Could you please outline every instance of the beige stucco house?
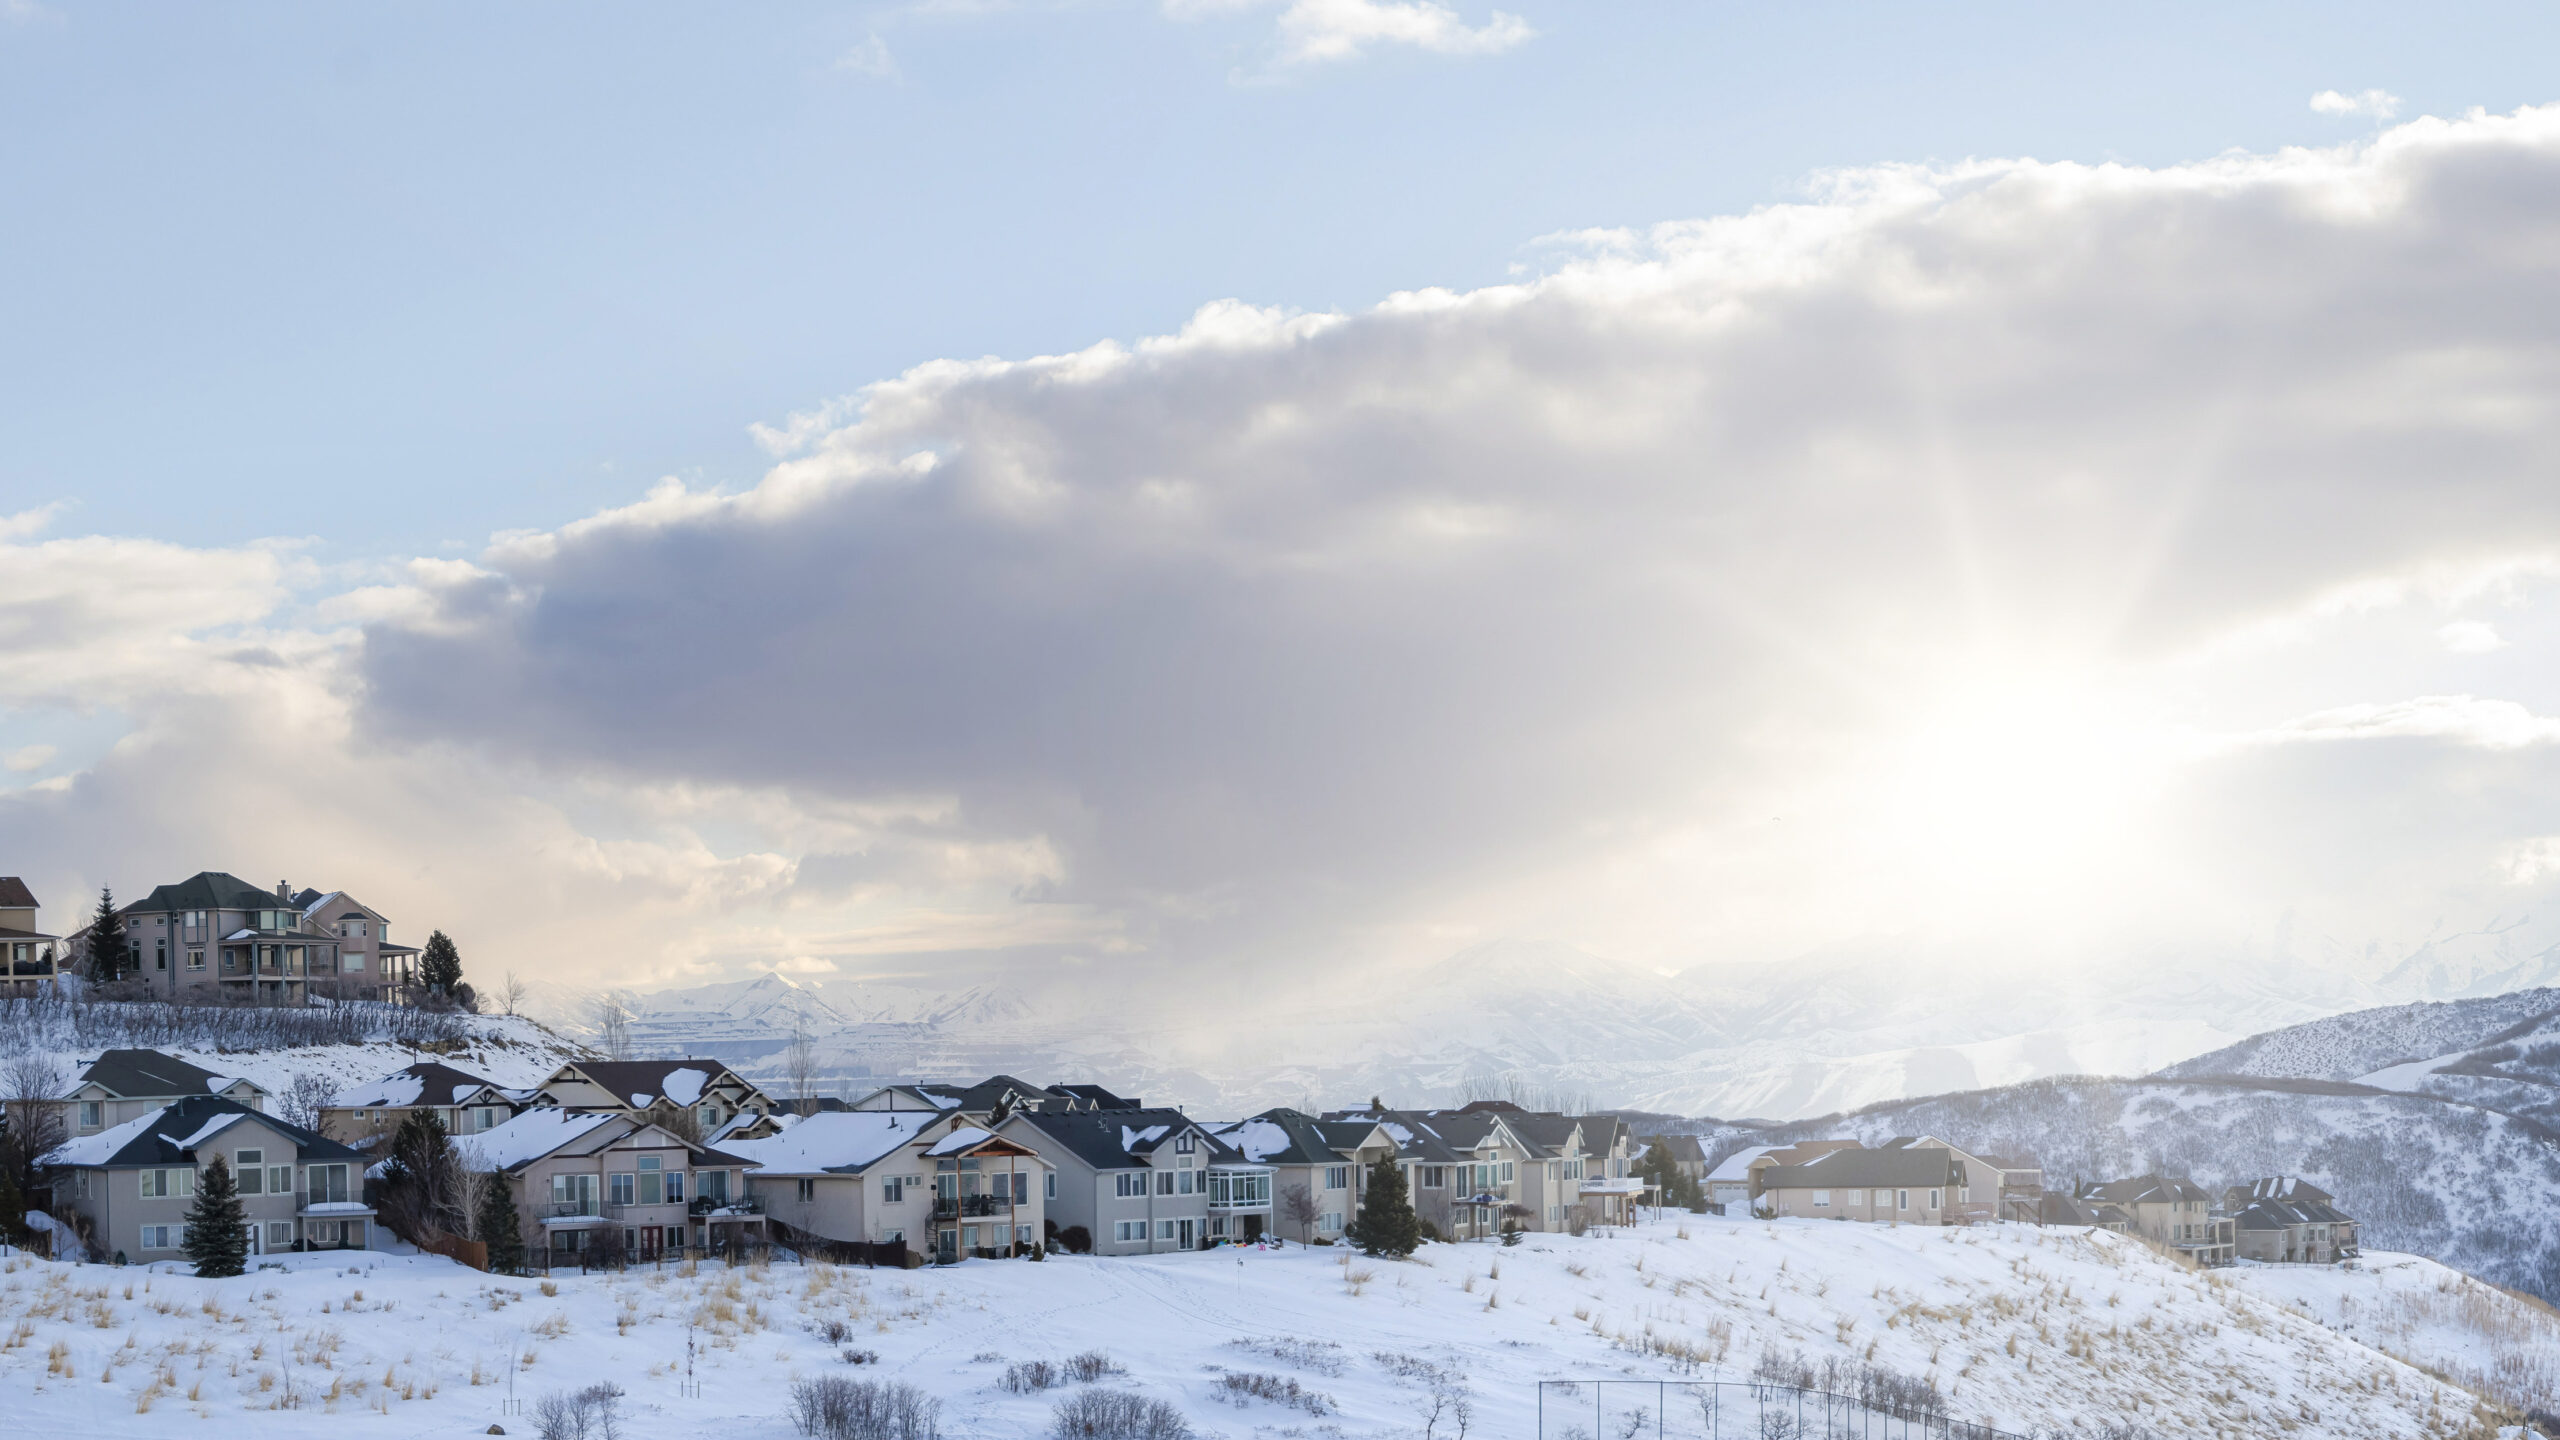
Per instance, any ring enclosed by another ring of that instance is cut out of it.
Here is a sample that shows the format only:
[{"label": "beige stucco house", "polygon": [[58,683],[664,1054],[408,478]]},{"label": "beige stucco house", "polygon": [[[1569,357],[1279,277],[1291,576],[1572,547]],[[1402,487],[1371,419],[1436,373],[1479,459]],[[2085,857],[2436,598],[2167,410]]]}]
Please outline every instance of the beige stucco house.
[{"label": "beige stucco house", "polygon": [[2232,1218],[2217,1214],[2209,1192],[2189,1180],[2152,1174],[2088,1187],[2078,1197],[2083,1203],[2100,1202],[2117,1207],[2127,1218],[2129,1232],[2144,1236],[2204,1266],[2230,1265],[2237,1255],[2236,1229]]},{"label": "beige stucco house", "polygon": [[784,1108],[718,1059],[691,1058],[639,1061],[579,1061],[565,1064],[533,1090],[535,1103],[574,1110],[615,1112],[708,1142],[718,1143],[772,1130],[769,1125],[751,1127],[741,1121],[770,1119]]},{"label": "beige stucco house", "polygon": [[535,1264],[578,1264],[585,1255],[601,1252],[641,1258],[762,1242],[763,1219],[739,1201],[750,1161],[691,1142],[663,1127],[611,1111],[577,1112],[542,1106],[519,1114],[490,1130],[455,1137],[452,1143],[467,1167],[509,1187],[525,1230],[527,1255]]},{"label": "beige stucco house", "polygon": [[900,1244],[935,1262],[1020,1255],[1043,1244],[1054,1168],[1027,1144],[989,1131],[975,1117],[955,1111],[851,1110],[800,1117],[772,1137],[727,1142],[730,1150],[753,1163],[752,1192],[772,1220],[825,1240],[876,1245]]},{"label": "beige stucco house", "polygon": [[218,1156],[231,1170],[240,1195],[251,1255],[306,1249],[367,1248],[375,1238],[371,1209],[362,1201],[362,1157],[350,1149],[221,1096],[198,1094],[59,1145],[41,1160],[51,1178],[56,1215],[76,1216],[95,1257],[143,1263],[182,1259],[188,1210],[193,1206],[201,1172]]},{"label": "beige stucco house", "polygon": [[450,1135],[461,1136],[494,1129],[530,1105],[531,1091],[508,1091],[482,1078],[440,1062],[418,1062],[364,1084],[339,1091],[321,1111],[322,1132],[347,1143],[357,1143],[391,1132],[414,1111],[432,1111]]},{"label": "beige stucco house", "polygon": [[0,875],[0,995],[27,997],[51,993],[56,985],[58,963],[65,950],[62,938],[38,930],[38,901],[20,877]]}]

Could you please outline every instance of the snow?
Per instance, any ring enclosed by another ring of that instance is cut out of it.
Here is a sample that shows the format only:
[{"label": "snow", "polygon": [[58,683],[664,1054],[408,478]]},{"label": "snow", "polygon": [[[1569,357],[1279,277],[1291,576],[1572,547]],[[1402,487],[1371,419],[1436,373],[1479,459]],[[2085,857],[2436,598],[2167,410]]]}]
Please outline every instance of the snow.
[{"label": "snow", "polygon": [[302,1209],[302,1214],[314,1216],[346,1216],[369,1215],[373,1213],[372,1207],[360,1201],[330,1201],[306,1204]]},{"label": "snow", "polygon": [[69,1141],[47,1153],[42,1162],[48,1165],[91,1166],[102,1164],[148,1129],[162,1113],[162,1108],[154,1110],[94,1134]]},{"label": "snow", "polygon": [[381,1077],[376,1081],[337,1092],[332,1103],[336,1106],[361,1109],[410,1107],[419,1103],[425,1081],[403,1069]]},{"label": "snow", "polygon": [[[1363,1259],[1343,1249],[1224,1250],[1143,1257],[984,1261],[912,1272],[819,1266],[677,1267],[537,1280],[483,1276],[436,1257],[368,1253],[273,1256],[241,1279],[199,1282],[167,1266],[117,1271],[24,1259],[0,1263],[0,1312],[26,1319],[26,1341],[0,1349],[0,1406],[28,1433],[151,1434],[254,1414],[264,1440],[337,1440],[352,1424],[405,1435],[524,1429],[508,1406],[609,1378],[621,1384],[629,1433],[719,1433],[737,1440],[789,1440],[790,1381],[824,1374],[910,1383],[941,1399],[945,1437],[1008,1440],[1043,1433],[1060,1392],[1012,1394],[997,1383],[1008,1363],[1101,1349],[1128,1372],[1108,1382],[1173,1404],[1204,1434],[1405,1437],[1421,1432],[1416,1362],[1464,1375],[1480,1440],[1530,1440],[1538,1379],[1745,1379],[1765,1351],[1871,1363],[1935,1381],[1960,1418],[2085,1434],[2121,1421],[2166,1437],[2286,1434],[2300,1440],[2415,1440],[2467,1415],[2470,1399],[2359,1337],[2262,1288],[2262,1282],[2300,1283],[2314,1308],[2334,1289],[2368,1315],[2371,1276],[2302,1271],[2193,1275],[2123,1237],[2003,1225],[1965,1230],[1686,1217],[1603,1236],[1535,1235],[1519,1247],[1427,1245],[1411,1263]],[[1322,1419],[1257,1401],[1241,1411],[1221,1399],[1223,1373],[1278,1373],[1327,1398]],[[2488,1358],[2451,1303],[2409,1328],[2435,1356]],[[2425,1270],[2396,1283],[2414,1301],[2433,1293]],[[836,1321],[853,1339],[829,1345],[813,1332]],[[838,1358],[850,1344],[877,1356],[856,1368]]]},{"label": "snow", "polygon": [[2432,1077],[2442,1066],[2454,1062],[2459,1056],[2442,1056],[2431,1059],[2406,1062],[2386,1067],[2359,1077],[2356,1082],[2376,1088],[2404,1092],[2414,1092],[2423,1089],[2422,1082]]},{"label": "snow", "polygon": [[664,1079],[666,1097],[678,1106],[689,1107],[698,1103],[704,1088],[711,1078],[709,1072],[691,1067],[683,1067],[668,1072]]},{"label": "snow", "polygon": [[989,1131],[975,1127],[964,1127],[957,1130],[927,1150],[927,1155],[937,1157],[959,1153],[975,1146],[992,1137]]},{"label": "snow", "polygon": [[618,1117],[605,1113],[571,1112],[546,1107],[528,1110],[490,1130],[452,1138],[452,1146],[471,1168],[485,1171],[511,1168],[547,1154]]},{"label": "snow", "polygon": [[1123,1125],[1122,1130],[1122,1149],[1133,1154],[1137,1146],[1157,1140],[1166,1134],[1171,1127],[1166,1125],[1157,1125],[1136,1129]]},{"label": "snow", "polygon": [[2420,1256],[2369,1251],[2362,1259],[2335,1266],[2245,1264],[2228,1273],[2236,1284],[2312,1318],[2332,1330],[2430,1368],[2517,1405],[2547,1405],[2549,1396],[2560,1391],[2560,1315]]},{"label": "snow", "polygon": [[1788,1147],[1765,1145],[1749,1147],[1726,1157],[1706,1177],[1706,1183],[1737,1183],[1747,1180],[1750,1165],[1762,1157]]},{"label": "snow", "polygon": [[[1260,1164],[1266,1157],[1286,1150],[1290,1144],[1286,1129],[1269,1120],[1255,1119],[1239,1122],[1219,1132],[1219,1138],[1240,1152],[1249,1161]],[[1405,1137],[1397,1137],[1400,1146],[1406,1143]]]},{"label": "snow", "polygon": [[806,1175],[868,1165],[919,1136],[937,1117],[929,1112],[844,1112],[824,1112],[803,1118],[777,1135],[757,1140],[720,1141],[719,1149],[747,1160],[773,1174]]},{"label": "snow", "polygon": [[181,1152],[191,1151],[225,1128],[245,1117],[241,1113],[233,1112],[215,1116],[190,1135],[182,1139],[171,1141],[175,1149]]}]

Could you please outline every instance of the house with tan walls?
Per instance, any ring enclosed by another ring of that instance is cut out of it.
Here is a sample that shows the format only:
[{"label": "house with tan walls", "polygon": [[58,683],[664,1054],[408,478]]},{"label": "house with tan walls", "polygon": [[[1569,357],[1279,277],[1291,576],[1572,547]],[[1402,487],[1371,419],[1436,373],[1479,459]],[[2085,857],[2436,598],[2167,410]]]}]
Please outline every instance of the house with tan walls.
[{"label": "house with tan walls", "polygon": [[1044,1243],[1052,1168],[1033,1148],[991,1132],[959,1111],[855,1110],[801,1116],[772,1137],[728,1142],[727,1149],[754,1164],[750,1191],[770,1219],[823,1240],[875,1245],[902,1244],[921,1256],[942,1262],[1023,1254]]},{"label": "house with tan walls", "polygon": [[2232,1218],[2217,1213],[2212,1196],[2204,1188],[2182,1178],[2151,1174],[2087,1187],[2078,1197],[2083,1203],[2100,1202],[2115,1206],[2129,1218],[2128,1230],[2157,1242],[2203,1266],[2230,1265],[2237,1255],[2237,1231]]},{"label": "house with tan walls", "polygon": [[689,1057],[640,1061],[583,1060],[566,1063],[534,1089],[536,1104],[585,1111],[610,1111],[712,1143],[772,1131],[772,1127],[751,1122],[778,1116],[783,1108],[758,1087],[717,1059]]},{"label": "house with tan walls", "polygon": [[1980,1210],[1988,1217],[1989,1196],[1995,1193],[1996,1177],[1978,1173],[1951,1149],[1920,1146],[1871,1149],[1851,1146],[1833,1149],[1798,1163],[1760,1164],[1753,1169],[1753,1213],[1765,1216],[1927,1225],[1961,1224]]},{"label": "house with tan walls", "polygon": [[740,1202],[751,1163],[740,1156],[692,1143],[664,1127],[610,1111],[577,1112],[542,1106],[517,1115],[493,1129],[455,1137],[452,1144],[467,1168],[508,1186],[525,1230],[528,1257],[538,1264],[575,1265],[586,1255],[600,1253],[646,1258],[694,1250],[724,1250],[765,1240],[762,1217]]},{"label": "house with tan walls", "polygon": [[432,1112],[450,1135],[459,1136],[492,1130],[530,1105],[533,1092],[504,1089],[489,1081],[440,1062],[418,1062],[364,1084],[340,1090],[321,1111],[321,1131],[352,1145],[395,1130],[411,1114],[421,1110]]}]

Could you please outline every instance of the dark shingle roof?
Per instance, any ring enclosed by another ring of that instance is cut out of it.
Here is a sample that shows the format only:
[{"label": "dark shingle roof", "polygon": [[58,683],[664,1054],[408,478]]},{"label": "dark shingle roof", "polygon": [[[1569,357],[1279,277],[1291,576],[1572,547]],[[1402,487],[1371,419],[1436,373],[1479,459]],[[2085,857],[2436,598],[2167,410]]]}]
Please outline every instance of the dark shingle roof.
[{"label": "dark shingle roof", "polygon": [[[356,1150],[223,1097],[197,1094],[157,1110],[123,1145],[105,1158],[82,1158],[79,1168],[167,1166],[195,1152],[180,1148],[178,1142],[195,1136],[218,1117],[233,1114],[248,1116],[296,1143],[299,1161],[362,1161],[365,1157]],[[53,1153],[59,1155],[84,1143],[74,1140]]]},{"label": "dark shingle roof", "polygon": [[2119,1205],[2129,1205],[2141,1203],[2209,1202],[2211,1197],[2207,1191],[2188,1180],[2151,1174],[2094,1186],[2084,1191],[2084,1198],[2093,1197]]},{"label": "dark shingle roof", "polygon": [[1647,1143],[1663,1150],[1666,1156],[1676,1162],[1694,1164],[1705,1164],[1706,1155],[1696,1136],[1653,1136]]},{"label": "dark shingle roof", "polygon": [[200,872],[186,880],[156,887],[143,900],[123,906],[118,913],[202,910],[252,910],[266,908],[294,908],[291,901],[267,888],[252,885],[227,872]]},{"label": "dark shingle roof", "polygon": [[12,876],[0,876],[0,908],[36,908],[39,903],[20,877]]},{"label": "dark shingle roof", "polygon": [[709,1058],[696,1057],[668,1060],[575,1062],[576,1069],[626,1104],[643,1095],[654,1100],[665,1097],[665,1083],[671,1072],[690,1069],[706,1074],[705,1088],[734,1073],[724,1062]]},{"label": "dark shingle roof", "polygon": [[104,1052],[81,1075],[80,1084],[96,1083],[118,1097],[179,1097],[211,1094],[207,1081],[224,1077],[180,1059],[150,1049],[113,1049]]},{"label": "dark shingle roof", "polygon": [[[495,1089],[494,1083],[439,1062],[416,1062],[366,1085],[339,1092],[333,1104],[363,1108],[416,1106],[447,1107],[460,1103],[462,1097],[484,1089]],[[397,1097],[408,1088],[398,1083],[405,1076],[417,1081],[416,1098],[404,1101]]]},{"label": "dark shingle roof", "polygon": [[1074,1097],[1099,1110],[1131,1110],[1143,1108],[1141,1099],[1134,1097],[1122,1097],[1100,1085],[1088,1084],[1057,1084],[1048,1088],[1053,1092]]},{"label": "dark shingle roof", "polygon": [[1181,1111],[1169,1109],[1139,1109],[1097,1112],[1021,1111],[1013,1118],[1034,1127],[1096,1171],[1146,1167],[1149,1156],[1187,1130],[1196,1132],[1212,1150],[1211,1157],[1222,1161],[1234,1155]]},{"label": "dark shingle roof", "polygon": [[[1452,1164],[1465,1158],[1441,1133],[1439,1123],[1428,1114],[1388,1109],[1328,1112],[1325,1118],[1334,1121],[1372,1122],[1381,1125],[1399,1145],[1399,1160]],[[1484,1127],[1471,1117],[1465,1124],[1471,1133],[1480,1134]]]}]

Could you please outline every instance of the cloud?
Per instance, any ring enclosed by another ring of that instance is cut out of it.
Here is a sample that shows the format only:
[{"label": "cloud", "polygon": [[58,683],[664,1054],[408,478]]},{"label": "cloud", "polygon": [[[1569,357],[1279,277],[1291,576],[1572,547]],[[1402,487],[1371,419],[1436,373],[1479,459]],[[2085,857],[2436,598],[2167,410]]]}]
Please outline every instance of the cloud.
[{"label": "cloud", "polygon": [[[2093,927],[2175,892],[2182,926],[2247,915],[2280,885],[2377,926],[2407,918],[2283,859],[2284,833],[2244,855],[2222,849],[2227,795],[2315,783],[2319,746],[2197,746],[2190,733],[2460,739],[2491,763],[2533,767],[2547,720],[2418,675],[2408,704],[2339,708],[2334,696],[2375,685],[2379,637],[2408,619],[2438,573],[2548,576],[2559,547],[2557,341],[2515,319],[2558,301],[2560,109],[2399,127],[2363,145],[2159,168],[2006,162],[1841,173],[1814,202],[1588,240],[1540,279],[1470,292],[1414,291],[1353,315],[1208,305],[1178,334],[1023,360],[934,361],[770,433],[772,471],[735,494],[666,487],[633,506],[504,544],[367,629],[359,726],[376,744],[455,746],[586,784],[681,781],[843,806],[931,796],[952,843],[1048,857],[1028,894],[1137,956],[1259,964],[1446,947],[1451,936],[1550,927],[1649,964],[1782,954],[1882,926]],[[2492,871],[2493,829],[2395,890],[2412,915]],[[2327,816],[2334,775],[2282,813]]]},{"label": "cloud", "polygon": [[13,749],[0,758],[0,767],[12,773],[24,774],[40,769],[52,761],[59,752],[58,747],[48,744],[36,744]]},{"label": "cloud", "polygon": [[2333,116],[2363,115],[2379,120],[2389,120],[2397,115],[2402,103],[2399,97],[2379,89],[2368,89],[2351,95],[2335,90],[2321,91],[2310,98],[2309,106],[2316,113]]},{"label": "cloud", "polygon": [[900,78],[901,73],[894,57],[880,36],[875,32],[840,56],[833,64],[837,70],[876,79],[895,80]]},{"label": "cloud", "polygon": [[[1522,18],[1496,9],[1482,24],[1470,25],[1458,12],[1431,0],[1289,0],[1276,22],[1280,64],[1321,63],[1359,58],[1375,45],[1404,45],[1439,54],[1465,56],[1501,53],[1535,37],[1536,32]],[[1261,8],[1271,0],[1163,0],[1165,13],[1175,19],[1191,19]]]},{"label": "cloud", "polygon": [[2506,648],[2508,644],[2491,624],[2479,621],[2455,621],[2445,625],[2437,632],[2446,648],[2455,654],[2483,654]]}]

